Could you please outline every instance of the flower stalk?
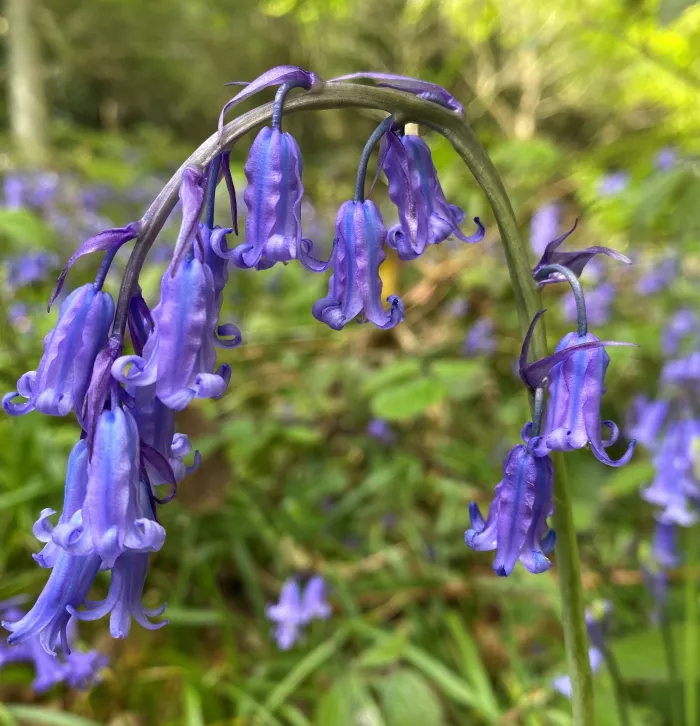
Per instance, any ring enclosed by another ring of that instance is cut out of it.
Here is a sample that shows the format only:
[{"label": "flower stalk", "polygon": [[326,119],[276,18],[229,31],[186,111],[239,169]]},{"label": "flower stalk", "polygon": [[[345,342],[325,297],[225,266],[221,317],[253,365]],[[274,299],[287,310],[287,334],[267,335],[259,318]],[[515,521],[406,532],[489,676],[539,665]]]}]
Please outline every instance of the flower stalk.
[{"label": "flower stalk", "polygon": [[[382,111],[393,115],[398,124],[412,122],[422,124],[439,132],[451,143],[481,187],[493,211],[503,243],[521,330],[525,334],[532,319],[540,308],[540,296],[532,275],[525,247],[522,242],[513,208],[498,173],[459,109],[444,106],[430,98],[424,98],[390,88],[366,86],[342,81],[335,81],[283,101],[285,115],[305,111],[360,107]],[[563,624],[569,671],[573,686],[573,710],[575,726],[593,726],[593,700],[577,541],[564,461],[561,453],[555,453],[553,458],[555,467],[554,492],[556,507],[554,522],[557,533],[556,551],[562,602]],[[148,251],[176,203],[182,177],[186,169],[194,167],[202,169],[243,135],[271,121],[281,104],[269,103],[245,113],[224,126],[201,145],[184,163],[160,193],[144,216],[143,225],[127,265],[117,305],[112,334],[122,337],[126,327],[129,305]],[[536,360],[547,356],[544,326],[538,326],[532,337],[531,348]],[[534,410],[534,395],[530,402]]]}]

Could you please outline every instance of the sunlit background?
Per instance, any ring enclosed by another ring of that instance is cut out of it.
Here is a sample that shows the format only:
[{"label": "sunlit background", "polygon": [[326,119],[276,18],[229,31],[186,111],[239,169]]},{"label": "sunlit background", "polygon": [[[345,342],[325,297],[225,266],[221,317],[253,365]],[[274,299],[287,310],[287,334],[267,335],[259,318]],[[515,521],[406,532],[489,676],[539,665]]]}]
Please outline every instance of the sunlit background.
[{"label": "sunlit background", "polygon": [[[144,600],[153,607],[167,600],[167,627],[152,633],[134,624],[127,641],[111,640],[105,621],[80,625],[80,642],[109,656],[101,683],[84,692],[62,685],[35,695],[31,665],[0,665],[0,723],[78,726],[432,726],[473,724],[545,726],[571,723],[570,704],[551,684],[565,670],[556,570],[534,577],[520,566],[505,580],[492,574],[492,553],[473,553],[463,543],[471,499],[487,507],[504,458],[530,413],[515,367],[522,340],[498,230],[484,196],[448,142],[426,132],[447,198],[486,225],[486,239],[477,246],[449,240],[408,265],[391,254],[382,271],[385,293],[403,297],[407,319],[391,332],[355,323],[336,333],[311,317],[311,305],[326,292],[327,278],[290,263],[263,272],[232,270],[222,318],[240,325],[245,344],[220,356],[234,371],[224,399],[194,403],[177,419],[204,459],[160,513],[168,540],[153,558]],[[697,345],[700,295],[700,5],[683,0],[168,0],[7,0],[0,21],[3,44],[0,79],[0,393],[13,390],[21,373],[35,368],[57,312],[46,314],[46,302],[62,263],[93,233],[137,219],[183,160],[215,130],[220,107],[236,92],[224,83],[252,79],[271,66],[293,62],[326,78],[369,69],[415,75],[441,84],[462,101],[470,123],[505,180],[534,264],[547,242],[579,222],[568,248],[607,244],[633,259],[629,267],[601,256],[582,277],[588,296],[590,328],[602,339],[629,341],[640,347],[612,349],[603,413],[624,430],[613,456],[625,450],[637,395],[655,397],[661,368],[670,355],[669,326],[679,310],[697,310],[695,333],[684,344]],[[655,512],[638,494],[654,476],[653,455],[640,445],[630,465],[607,469],[584,450],[568,456],[588,604],[609,600],[615,609],[608,638],[622,673],[635,724],[669,725],[679,683],[671,684],[647,579]],[[0,418],[0,599],[37,595],[47,577],[30,556],[39,549],[31,527],[43,507],[60,508],[66,459],[79,431],[74,421],[33,414]],[[330,251],[337,207],[352,195],[358,158],[378,116],[360,111],[326,111],[285,120],[304,153],[304,232],[324,254]],[[325,577],[333,616],[310,626],[294,649],[278,651],[265,610],[288,578]],[[668,616],[679,672],[683,672],[689,628],[683,583],[698,572],[687,562],[671,572]],[[575,313],[568,289],[553,284],[543,291],[550,346],[574,326]],[[181,221],[176,208],[141,279],[144,295],[152,306]],[[603,669],[594,677],[599,726],[619,723],[609,674]],[[243,220],[247,138],[231,155]],[[382,176],[372,194],[390,225],[397,219]],[[95,260],[78,262],[69,275],[70,288],[92,279]],[[128,253],[119,253],[106,287],[115,295]],[[216,221],[227,224],[228,204],[221,198]],[[109,580],[98,578],[100,598]]]}]

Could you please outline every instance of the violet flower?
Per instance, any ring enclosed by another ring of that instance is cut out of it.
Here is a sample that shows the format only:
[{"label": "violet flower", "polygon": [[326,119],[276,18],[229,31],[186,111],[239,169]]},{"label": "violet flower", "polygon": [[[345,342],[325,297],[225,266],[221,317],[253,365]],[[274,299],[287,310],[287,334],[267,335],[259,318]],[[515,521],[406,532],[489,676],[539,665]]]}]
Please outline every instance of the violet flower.
[{"label": "violet flower", "polygon": [[160,550],[165,538],[165,529],[154,520],[150,502],[151,493],[146,487],[151,486],[141,480],[141,454],[138,428],[133,415],[113,403],[113,409],[104,411],[98,418],[92,451],[87,468],[87,486],[83,505],[67,524],[59,524],[52,533],[52,540],[69,553],[81,556],[99,556],[105,569],[114,567],[118,557],[127,551],[150,552]]},{"label": "violet flower", "polygon": [[376,440],[386,445],[393,445],[396,441],[396,434],[388,423],[384,419],[374,418],[369,423],[367,427],[367,435]]},{"label": "violet flower", "polygon": [[678,566],[680,562],[680,557],[678,552],[677,531],[677,524],[662,517],[656,521],[656,525],[652,547],[652,554],[656,563],[665,568],[674,568]]},{"label": "violet flower", "polygon": [[497,342],[493,334],[494,326],[492,321],[486,318],[481,318],[473,324],[468,332],[463,345],[463,354],[467,357],[473,357],[482,354],[489,354],[494,352],[497,348]]},{"label": "violet flower", "polygon": [[662,370],[661,377],[661,382],[681,387],[696,388],[700,382],[700,351],[696,351],[682,358],[668,361],[667,361]]},{"label": "violet flower", "polygon": [[[35,409],[47,415],[64,416],[73,409],[80,417],[95,358],[106,342],[114,311],[114,305],[111,295],[98,289],[91,283],[74,290],[61,305],[56,326],[44,339],[44,352],[38,370],[25,373],[17,382],[17,393],[9,393],[2,397],[2,406],[5,412],[12,415],[22,415]],[[22,403],[13,403],[17,395],[28,399]]]},{"label": "violet flower", "polygon": [[329,618],[332,613],[331,607],[326,601],[326,581],[320,576],[314,576],[310,578],[305,587],[302,598],[302,606],[303,616],[306,623],[310,622],[314,619],[324,620]]},{"label": "violet flower", "polygon": [[655,159],[655,165],[658,170],[663,171],[668,171],[674,167],[678,158],[677,152],[672,147],[665,147],[658,152]]},{"label": "violet flower", "polygon": [[653,450],[656,446],[659,435],[669,412],[670,405],[668,401],[662,399],[650,402],[645,396],[636,396],[632,405],[632,415],[628,426],[629,436],[645,447]]},{"label": "violet flower", "polygon": [[626,190],[629,185],[630,178],[628,172],[620,171],[603,175],[600,179],[598,185],[598,191],[601,196],[606,197],[616,196]]},{"label": "violet flower", "polygon": [[246,241],[231,251],[230,260],[239,268],[269,269],[277,262],[288,262],[297,258],[302,237],[301,222],[301,206],[304,188],[301,178],[303,165],[299,148],[293,137],[277,128],[266,127],[261,130],[253,143],[244,169],[248,182],[244,197],[248,213],[246,221]]},{"label": "violet flower", "polygon": [[530,247],[539,258],[544,254],[547,247],[557,236],[559,226],[560,208],[556,202],[550,202],[542,205],[533,213],[530,226]]},{"label": "violet flower", "polygon": [[664,290],[676,279],[678,272],[677,260],[673,256],[664,258],[661,262],[655,263],[651,270],[637,280],[636,290],[640,295],[645,296],[656,294]]},{"label": "violet flower", "polygon": [[504,460],[502,481],[496,486],[486,521],[482,517],[478,505],[472,501],[469,506],[471,526],[465,533],[465,543],[476,551],[496,550],[493,568],[498,576],[508,576],[519,559],[529,572],[537,574],[548,570],[552,564],[546,556],[554,549],[555,533],[547,526],[547,518],[554,513],[553,494],[553,466],[548,456],[535,456],[532,452],[537,439],[533,439],[527,446],[520,444],[512,448]]},{"label": "violet flower", "polygon": [[642,490],[641,495],[642,499],[660,508],[660,518],[667,524],[675,524],[685,527],[693,525],[697,520],[696,506],[700,499],[700,484],[695,477],[694,468],[694,459],[696,442],[700,436],[700,422],[685,418],[671,423],[668,427],[663,440],[654,458],[655,476],[650,486]]},{"label": "violet flower", "polygon": [[59,260],[55,255],[44,252],[31,252],[6,259],[8,284],[15,290],[35,283],[44,281],[57,266]]},{"label": "violet flower", "polygon": [[[551,684],[553,689],[569,700],[571,700],[573,692],[571,678],[567,675],[562,674],[553,678]],[[594,676],[600,670],[604,662],[604,656],[601,651],[594,647],[590,647],[588,652],[589,654],[589,661],[591,672]]]},{"label": "violet flower", "polygon": [[[615,299],[616,289],[613,283],[604,283],[587,292],[586,296],[587,320],[593,325],[598,326],[606,324],[610,317],[610,308]],[[562,300],[562,314],[565,319],[571,322],[575,321],[577,317],[576,300],[571,296],[565,296]]]},{"label": "violet flower", "polygon": [[[602,396],[605,391],[604,378],[610,359],[602,346],[578,350],[562,361],[553,366],[549,372],[547,387],[549,392],[543,431],[535,450],[538,455],[544,455],[552,451],[569,451],[582,448],[588,443],[597,459],[610,466],[622,466],[630,460],[636,442],[631,442],[626,452],[620,459],[613,461],[604,450],[618,440],[619,429],[611,420],[602,421],[600,413]],[[590,332],[583,335],[573,332],[564,336],[556,347],[555,354],[584,343],[596,344],[602,342]],[[610,436],[606,441],[602,439],[602,427],[608,428]],[[632,344],[604,341],[604,346]],[[529,430],[527,426],[525,432],[526,438]]]},{"label": "violet flower", "polygon": [[386,150],[382,167],[387,177],[389,196],[398,209],[399,223],[388,231],[387,244],[396,251],[402,260],[412,260],[422,255],[427,245],[439,244],[452,235],[467,243],[475,243],[483,239],[484,229],[479,220],[474,218],[479,230],[471,237],[464,236],[459,227],[465,217],[464,211],[457,206],[447,203],[427,144],[417,135],[398,135],[390,130],[383,139]]},{"label": "violet flower", "polygon": [[689,336],[698,329],[698,320],[694,312],[689,309],[682,309],[675,312],[664,327],[662,332],[661,347],[663,354],[666,356],[676,355],[684,338]]},{"label": "violet flower", "polygon": [[[387,258],[383,248],[386,232],[380,212],[373,202],[367,201],[347,201],[340,207],[336,222],[336,237],[333,251],[327,263],[316,270],[333,266],[334,270],[329,281],[328,296],[316,302],[312,309],[313,316],[333,329],[340,330],[350,321],[362,313],[367,320],[384,329],[392,328],[404,318],[404,305],[397,296],[389,296],[390,310],[384,311],[381,302],[382,282],[379,273],[380,264]],[[302,249],[302,258],[308,266],[317,263]]]}]

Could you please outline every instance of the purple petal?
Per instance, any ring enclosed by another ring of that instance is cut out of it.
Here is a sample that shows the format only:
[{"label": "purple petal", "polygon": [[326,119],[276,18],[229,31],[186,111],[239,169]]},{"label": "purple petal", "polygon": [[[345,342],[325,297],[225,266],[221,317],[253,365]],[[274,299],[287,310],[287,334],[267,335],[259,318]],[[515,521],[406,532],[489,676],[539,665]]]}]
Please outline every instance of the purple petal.
[{"label": "purple petal", "polygon": [[189,167],[184,170],[178,196],[182,205],[182,221],[170,268],[173,277],[181,260],[187,251],[196,234],[203,209],[207,179],[201,170],[195,167]]}]

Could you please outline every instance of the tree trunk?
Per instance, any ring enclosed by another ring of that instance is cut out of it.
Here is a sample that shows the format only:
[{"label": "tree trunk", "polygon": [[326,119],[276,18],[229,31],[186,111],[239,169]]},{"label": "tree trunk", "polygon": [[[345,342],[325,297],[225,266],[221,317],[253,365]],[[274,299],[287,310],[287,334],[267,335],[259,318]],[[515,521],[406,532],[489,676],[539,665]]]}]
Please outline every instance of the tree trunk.
[{"label": "tree trunk", "polygon": [[6,0],[7,17],[9,25],[9,83],[11,132],[16,152],[24,162],[34,165],[44,164],[48,156],[48,133],[47,110],[39,45],[34,18],[38,0]]}]

